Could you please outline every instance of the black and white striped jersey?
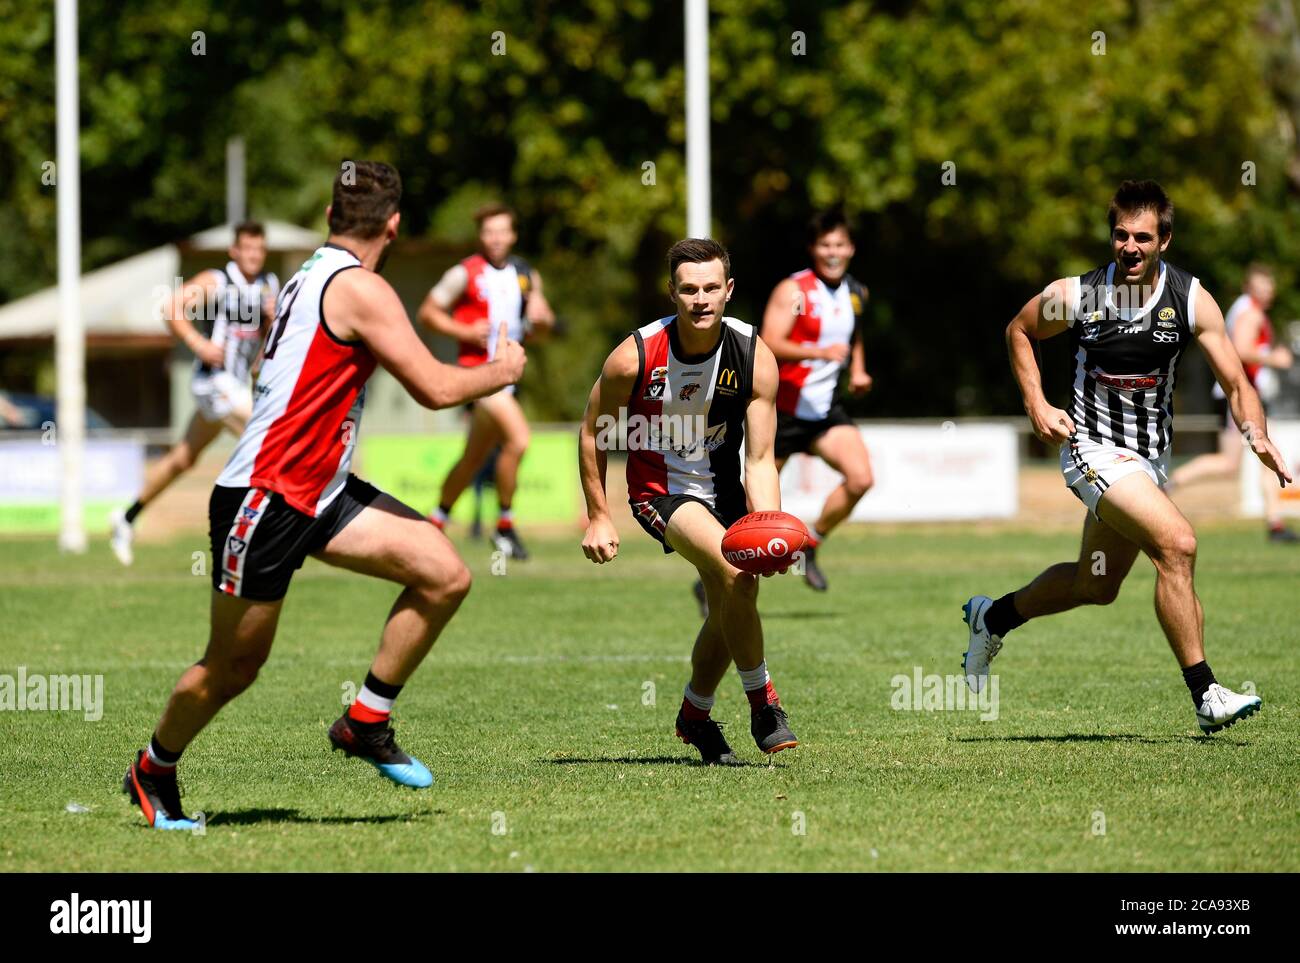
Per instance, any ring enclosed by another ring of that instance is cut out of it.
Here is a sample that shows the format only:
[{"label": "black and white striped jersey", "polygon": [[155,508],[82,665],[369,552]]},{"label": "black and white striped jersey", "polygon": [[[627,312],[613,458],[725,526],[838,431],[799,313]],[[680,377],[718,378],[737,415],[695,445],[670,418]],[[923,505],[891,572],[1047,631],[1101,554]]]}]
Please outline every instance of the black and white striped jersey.
[{"label": "black and white striped jersey", "polygon": [[1172,444],[1173,398],[1176,366],[1195,329],[1195,302],[1200,280],[1183,270],[1162,261],[1156,283],[1126,304],[1128,288],[1113,284],[1114,262],[1071,280],[1070,303],[1067,314],[1073,352],[1073,395],[1070,413],[1079,438],[1128,449],[1146,458],[1159,458]]}]

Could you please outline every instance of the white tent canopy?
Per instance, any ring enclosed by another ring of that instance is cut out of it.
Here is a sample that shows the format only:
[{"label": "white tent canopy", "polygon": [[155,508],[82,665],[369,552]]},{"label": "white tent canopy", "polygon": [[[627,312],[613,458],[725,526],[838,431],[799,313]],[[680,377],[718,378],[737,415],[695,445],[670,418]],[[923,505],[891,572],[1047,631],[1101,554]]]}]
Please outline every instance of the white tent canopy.
[{"label": "white tent canopy", "polygon": [[[80,303],[87,336],[158,335],[166,331],[160,312],[161,306],[179,282],[181,268],[181,247],[171,243],[82,275],[80,287]],[[0,340],[54,336],[59,312],[58,288],[50,287],[0,307]],[[321,234],[289,223],[272,221],[265,223],[269,251],[313,251],[323,240]],[[232,242],[233,226],[219,225],[194,235],[183,245],[187,251],[224,251]]]}]

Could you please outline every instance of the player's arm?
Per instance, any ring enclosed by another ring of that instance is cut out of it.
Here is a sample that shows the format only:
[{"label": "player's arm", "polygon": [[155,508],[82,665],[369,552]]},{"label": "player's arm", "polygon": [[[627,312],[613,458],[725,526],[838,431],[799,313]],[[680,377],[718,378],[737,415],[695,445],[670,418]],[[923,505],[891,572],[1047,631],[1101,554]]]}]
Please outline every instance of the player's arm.
[{"label": "player's arm", "polygon": [[224,361],[224,351],[222,347],[203,335],[189,319],[207,310],[211,295],[217,287],[218,273],[212,270],[205,270],[185,282],[180,290],[168,303],[164,319],[174,336],[184,344],[201,361],[211,366],[220,367]]},{"label": "player's arm", "polygon": [[852,394],[863,394],[871,389],[873,381],[865,366],[865,351],[863,334],[861,330],[857,330],[854,335],[850,358],[849,389]]},{"label": "player's arm", "polygon": [[795,281],[787,278],[779,283],[771,294],[764,313],[761,336],[777,360],[782,362],[814,359],[843,361],[848,353],[847,345],[836,344],[820,347],[814,344],[800,344],[789,339],[796,318],[802,311],[802,293]]},{"label": "player's arm", "polygon": [[779,477],[775,462],[774,445],[777,418],[775,402],[778,384],[778,370],[774,353],[761,339],[755,346],[753,389],[745,414],[745,486],[749,511],[781,511],[781,497]]},{"label": "player's arm", "polygon": [[1241,314],[1235,322],[1231,338],[1234,347],[1242,364],[1258,365],[1276,369],[1286,369],[1292,366],[1293,359],[1290,350],[1283,345],[1275,345],[1265,351],[1256,343],[1260,329],[1264,321],[1264,315],[1259,309],[1252,307]]},{"label": "player's arm", "polygon": [[490,331],[490,323],[485,319],[469,326],[456,321],[450,312],[468,285],[468,272],[462,264],[456,264],[447,270],[437,284],[429,291],[417,312],[417,321],[436,333],[485,348]]},{"label": "player's arm", "polygon": [[582,543],[584,555],[598,564],[612,560],[618,554],[619,536],[610,516],[606,488],[607,452],[617,441],[618,408],[628,403],[638,373],[639,357],[634,338],[629,336],[608,357],[590,394],[579,432],[579,468],[589,522]]},{"label": "player's arm", "polygon": [[1197,292],[1195,304],[1195,337],[1227,399],[1234,419],[1261,463],[1276,474],[1281,486],[1292,480],[1284,459],[1268,438],[1265,415],[1257,393],[1244,372],[1237,350],[1227,335],[1223,317],[1215,299],[1201,286]]},{"label": "player's arm", "polygon": [[1024,406],[1036,436],[1045,443],[1058,444],[1065,441],[1076,429],[1068,413],[1049,404],[1043,392],[1035,343],[1057,335],[1068,329],[1071,300],[1071,279],[1058,279],[1029,301],[1008,325],[1005,334],[1012,370],[1022,395]]},{"label": "player's arm", "polygon": [[530,274],[530,288],[525,309],[525,318],[531,329],[530,333],[534,335],[544,335],[550,332],[555,323],[555,315],[543,291],[542,279],[539,272],[532,270]]},{"label": "player's arm", "polygon": [[332,333],[341,340],[362,339],[381,365],[392,374],[418,403],[432,409],[454,406],[492,393],[520,380],[525,362],[524,349],[516,342],[507,341],[503,325],[493,362],[467,368],[442,363],[431,354],[417,335],[396,292],[379,275],[367,270],[347,270],[339,273],[327,288],[322,310]]}]

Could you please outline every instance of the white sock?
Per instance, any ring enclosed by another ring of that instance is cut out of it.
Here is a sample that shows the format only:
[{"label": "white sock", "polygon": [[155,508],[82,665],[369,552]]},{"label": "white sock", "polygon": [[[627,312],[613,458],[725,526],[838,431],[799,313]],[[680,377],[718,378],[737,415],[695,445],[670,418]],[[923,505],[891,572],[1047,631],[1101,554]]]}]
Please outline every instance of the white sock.
[{"label": "white sock", "polygon": [[174,761],[170,762],[159,759],[153,749],[151,744],[146,749],[147,756],[153,765],[159,768],[167,770],[174,770],[178,764]]},{"label": "white sock", "polygon": [[390,714],[396,700],[379,696],[364,685],[357,697],[356,701],[372,711]]},{"label": "white sock", "polygon": [[684,697],[691,705],[700,710],[706,712],[710,712],[715,703],[715,695],[703,696],[695,693],[688,682],[684,691]]},{"label": "white sock", "polygon": [[767,670],[765,661],[761,661],[758,666],[749,670],[743,670],[737,667],[744,691],[749,692],[764,688],[767,684],[770,678]]}]

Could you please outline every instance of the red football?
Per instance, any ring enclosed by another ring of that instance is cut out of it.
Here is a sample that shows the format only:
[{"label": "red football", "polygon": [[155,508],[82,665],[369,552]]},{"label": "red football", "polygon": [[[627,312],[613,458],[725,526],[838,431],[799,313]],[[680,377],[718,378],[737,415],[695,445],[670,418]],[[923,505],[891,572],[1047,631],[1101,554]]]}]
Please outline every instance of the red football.
[{"label": "red football", "polygon": [[757,574],[779,571],[793,563],[795,554],[804,551],[809,535],[806,527],[798,518],[788,513],[767,511],[748,514],[737,521],[725,532],[721,545],[724,558],[731,564],[744,571]]}]

